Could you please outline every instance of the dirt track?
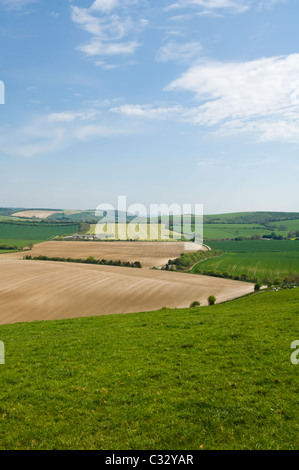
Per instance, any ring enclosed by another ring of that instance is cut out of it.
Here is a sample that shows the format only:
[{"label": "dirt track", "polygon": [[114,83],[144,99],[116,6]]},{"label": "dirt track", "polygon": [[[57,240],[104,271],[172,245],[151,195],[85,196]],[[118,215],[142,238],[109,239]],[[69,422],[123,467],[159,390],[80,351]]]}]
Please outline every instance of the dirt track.
[{"label": "dirt track", "polygon": [[105,266],[97,266],[55,262],[9,260],[0,262],[0,324],[12,323],[39,320],[48,320],[121,313],[138,312],[156,310],[164,307],[181,308],[189,306],[192,301],[199,300],[204,306],[209,295],[215,295],[218,302],[234,298],[254,291],[253,284],[216,278],[180,273]]},{"label": "dirt track", "polygon": [[29,252],[5,254],[1,255],[0,259],[22,259],[27,254],[33,257],[41,255],[52,257],[78,258],[85,259],[91,256],[97,259],[116,260],[127,261],[131,262],[140,261],[144,268],[164,265],[171,259],[177,258],[183,252],[190,251],[190,243],[176,242],[111,242],[53,241],[36,244],[33,249]]}]

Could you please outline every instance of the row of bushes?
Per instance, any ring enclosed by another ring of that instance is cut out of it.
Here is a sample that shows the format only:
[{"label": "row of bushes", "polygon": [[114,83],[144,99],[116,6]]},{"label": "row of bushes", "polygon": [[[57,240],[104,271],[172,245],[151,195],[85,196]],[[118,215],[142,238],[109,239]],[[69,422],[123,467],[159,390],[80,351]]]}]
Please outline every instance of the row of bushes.
[{"label": "row of bushes", "polygon": [[233,275],[226,272],[223,273],[212,270],[213,271],[200,270],[199,268],[196,273],[200,274],[215,277],[234,280],[254,283],[257,284],[263,283],[271,287],[273,285],[286,285],[290,284],[299,285],[299,275],[290,275],[281,280],[281,278],[271,279],[267,278],[259,279],[256,277],[251,277],[246,274],[238,275]]},{"label": "row of bushes", "polygon": [[[215,305],[216,301],[216,297],[214,295],[210,295],[212,296],[209,296],[207,300],[208,300],[208,303],[210,306]],[[195,308],[200,307],[200,303],[199,301],[195,301],[191,303],[190,308]]]},{"label": "row of bushes", "polygon": [[10,250],[14,251],[20,249],[16,246],[11,246],[3,244],[4,245],[0,245],[0,250],[4,250],[8,251]]},{"label": "row of bushes", "polygon": [[134,262],[126,262],[118,260],[109,260],[101,259],[103,260],[98,260],[93,257],[89,257],[86,259],[63,258],[59,257],[49,257],[41,255],[37,257],[33,257],[28,255],[23,258],[27,260],[51,261],[62,262],[81,263],[86,264],[103,265],[116,266],[136,268],[142,268],[142,264],[138,261]]}]

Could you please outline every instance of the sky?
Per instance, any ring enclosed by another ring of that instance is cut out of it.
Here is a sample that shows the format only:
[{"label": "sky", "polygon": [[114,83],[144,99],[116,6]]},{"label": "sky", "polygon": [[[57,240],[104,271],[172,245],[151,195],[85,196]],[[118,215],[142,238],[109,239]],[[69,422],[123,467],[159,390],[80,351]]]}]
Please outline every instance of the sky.
[{"label": "sky", "polygon": [[95,209],[99,204],[108,203],[116,206],[118,196],[126,196],[129,204],[203,204],[205,214],[247,211],[298,211],[299,189],[299,37],[298,30],[299,0],[0,0],[0,104],[0,132],[0,207]]}]

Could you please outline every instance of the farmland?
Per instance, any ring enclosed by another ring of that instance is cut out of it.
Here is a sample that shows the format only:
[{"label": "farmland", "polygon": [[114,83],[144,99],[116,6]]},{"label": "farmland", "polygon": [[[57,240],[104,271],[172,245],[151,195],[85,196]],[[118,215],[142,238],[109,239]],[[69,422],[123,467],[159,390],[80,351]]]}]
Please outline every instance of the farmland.
[{"label": "farmland", "polygon": [[218,303],[224,301],[253,292],[253,284],[221,279],[216,279],[162,271],[117,267],[42,261],[18,260],[2,261],[0,275],[0,324],[39,320],[59,319],[88,316],[145,311],[159,309],[164,306],[174,308],[188,307],[195,300],[199,300],[203,305],[207,305],[207,298],[211,295],[216,295]]},{"label": "farmland", "polygon": [[[0,240],[10,245],[14,242],[22,246],[35,243],[29,252],[7,253],[0,255],[0,340],[6,344],[6,365],[0,368],[1,387],[0,394],[0,449],[208,449],[297,449],[297,370],[290,360],[290,345],[298,336],[298,310],[299,288],[255,293],[253,283],[198,274],[203,270],[241,277],[265,279],[297,275],[299,262],[299,241],[279,240],[212,241],[208,244],[214,251],[197,252],[197,246],[180,242],[53,241],[54,236],[77,232],[81,224],[27,220],[11,224],[10,215],[1,215],[7,219],[0,226]],[[24,260],[25,254],[35,257],[42,256],[85,260],[90,257],[127,262],[141,261],[143,269],[69,262]],[[187,270],[198,260],[191,273],[165,271],[149,269],[180,257],[183,252]],[[253,229],[246,224],[208,224],[212,230],[222,230],[222,225],[233,232]],[[210,295],[216,296],[216,306],[207,306]],[[200,307],[188,308],[195,301],[200,302]]]},{"label": "farmland", "polygon": [[[131,262],[140,261],[143,267],[148,268],[155,266],[160,266],[167,263],[170,258],[175,258],[185,251],[185,243],[181,242],[103,242],[95,241],[97,242],[57,241],[51,241],[39,244],[33,247],[29,254],[33,257],[37,257],[41,255],[50,257],[71,258],[78,258],[85,259],[91,256],[99,260],[103,259],[112,260],[118,260]],[[22,252],[9,255],[15,259],[22,259],[24,255]]]},{"label": "farmland", "polygon": [[294,282],[298,284],[299,280],[299,241],[284,240],[278,241],[247,240],[238,242],[229,241],[211,242],[210,245],[214,250],[222,250],[224,253],[216,258],[204,260],[193,267],[192,273],[218,275],[235,279],[247,279],[253,282],[258,281],[269,284],[274,283],[279,284],[285,282]]},{"label": "farmland", "polygon": [[134,224],[131,227],[130,224],[115,224],[117,225],[106,223],[108,224],[91,224],[89,230],[86,234],[101,236],[113,236],[113,238],[121,237],[121,239],[133,240],[137,239],[142,240],[171,240],[174,236],[180,237],[180,234],[177,232],[175,233],[167,229],[164,224],[151,224],[151,225],[144,223]]},{"label": "farmland", "polygon": [[69,235],[75,233],[80,226],[75,224],[62,225],[58,224],[24,223],[0,223],[0,244],[15,245],[20,248],[28,246],[29,243],[39,243],[53,238],[58,235]]},{"label": "farmland", "polygon": [[172,310],[167,309],[154,312],[0,326],[0,337],[6,344],[7,365],[0,368],[1,384],[0,394],[1,414],[0,449],[38,449],[183,450],[198,449],[269,450],[298,449],[298,367],[291,363],[291,342],[299,338],[298,321],[299,288],[291,291],[267,292],[224,304],[196,309]]},{"label": "farmland", "polygon": [[256,253],[234,253],[224,254],[219,257],[203,261],[197,264],[192,270],[193,273],[204,273],[211,272],[224,274],[228,273],[234,277],[240,279],[245,276],[249,280],[258,280],[264,283],[279,283],[297,278],[299,283],[299,252],[295,253],[290,252],[282,253],[279,252],[273,253],[254,252]]},{"label": "farmland", "polygon": [[41,219],[45,219],[52,215],[60,212],[51,211],[43,210],[29,210],[27,211],[23,211],[12,214],[12,217],[22,218],[35,219],[33,218]]},{"label": "farmland", "polygon": [[274,252],[284,252],[295,253],[299,251],[299,241],[285,240],[273,240],[269,241],[263,240],[247,240],[243,241],[210,241],[209,246],[213,249],[218,250],[222,250],[226,252],[242,253],[249,252],[247,253],[261,252],[265,252],[269,253]]},{"label": "farmland", "polygon": [[[224,239],[232,239],[238,237],[250,237],[255,235],[271,233],[274,229],[268,229],[263,226],[246,224],[203,224],[203,237],[205,240]],[[179,232],[180,230],[180,225],[174,225],[172,230]]]}]

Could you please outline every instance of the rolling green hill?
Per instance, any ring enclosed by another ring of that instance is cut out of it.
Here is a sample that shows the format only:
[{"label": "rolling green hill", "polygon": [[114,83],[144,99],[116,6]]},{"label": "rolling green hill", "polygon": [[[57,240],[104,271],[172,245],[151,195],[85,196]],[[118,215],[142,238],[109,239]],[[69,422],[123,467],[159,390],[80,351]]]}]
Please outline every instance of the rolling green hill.
[{"label": "rolling green hill", "polygon": [[299,338],[298,318],[299,288],[285,291],[261,293],[231,302],[214,306],[181,310],[162,310],[158,312],[76,319],[67,321],[45,322],[0,326],[0,339],[6,346],[6,364],[0,367],[0,449],[80,449],[131,450],[262,449],[267,450],[298,449],[298,365],[291,364],[291,343]]}]

